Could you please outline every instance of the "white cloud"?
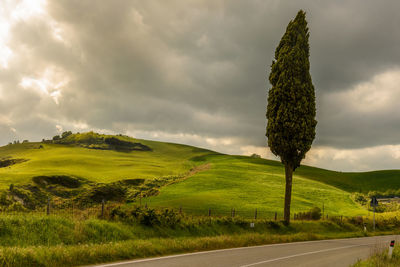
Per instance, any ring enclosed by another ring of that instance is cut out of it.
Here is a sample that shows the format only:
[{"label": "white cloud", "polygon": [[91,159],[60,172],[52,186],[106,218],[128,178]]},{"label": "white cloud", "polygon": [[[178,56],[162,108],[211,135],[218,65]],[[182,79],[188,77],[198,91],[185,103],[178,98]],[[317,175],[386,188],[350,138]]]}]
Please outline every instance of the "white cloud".
[{"label": "white cloud", "polygon": [[1,44],[0,45],[0,64],[4,69],[8,68],[8,63],[13,53],[11,49],[8,48],[8,47]]},{"label": "white cloud", "polygon": [[324,97],[327,99],[332,99],[336,102],[341,104],[340,107],[341,107],[340,111],[347,110],[354,110],[365,114],[379,112],[386,112],[391,110],[395,107],[398,107],[400,102],[400,91],[399,87],[400,81],[400,68],[393,68],[395,69],[390,69],[376,75],[370,80],[358,84],[346,91],[333,93],[329,94]]},{"label": "white cloud", "polygon": [[28,77],[23,77],[19,85],[23,88],[33,90],[43,96],[51,97],[58,106],[59,103],[59,99],[61,95],[62,88],[66,86],[69,82],[69,79],[64,72],[56,68],[52,67],[47,67],[43,73],[36,78]]},{"label": "white cloud", "polygon": [[385,145],[383,146],[379,146],[356,149],[340,149],[329,147],[313,147],[307,154],[305,159],[302,164],[320,167],[333,170],[348,171],[369,171],[379,169],[399,169],[400,165],[400,145]]},{"label": "white cloud", "polygon": [[27,20],[33,16],[35,16],[45,14],[45,9],[46,1],[44,0],[24,0],[20,1],[6,0],[6,5],[8,4],[10,8],[10,3],[15,2],[19,3],[13,7],[12,10],[11,14],[11,18],[18,20]]},{"label": "white cloud", "polygon": [[58,132],[61,133],[63,132],[63,127],[61,125],[57,125],[55,126]]},{"label": "white cloud", "polygon": [[52,32],[53,38],[66,44],[68,43],[64,37],[64,31],[60,24],[53,20],[50,20],[49,24]]}]

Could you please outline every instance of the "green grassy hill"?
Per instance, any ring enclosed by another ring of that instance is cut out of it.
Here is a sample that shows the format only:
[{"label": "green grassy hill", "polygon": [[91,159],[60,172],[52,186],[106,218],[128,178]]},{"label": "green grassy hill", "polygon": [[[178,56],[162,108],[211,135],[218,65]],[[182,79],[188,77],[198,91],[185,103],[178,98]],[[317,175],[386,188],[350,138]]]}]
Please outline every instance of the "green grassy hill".
[{"label": "green grassy hill", "polygon": [[[210,207],[213,211],[226,212],[228,216],[232,207],[239,213],[253,213],[256,207],[261,214],[272,214],[276,211],[282,213],[284,190],[284,170],[280,162],[242,156],[226,155],[190,146],[136,139],[124,136],[109,136],[92,133],[71,135],[52,142],[14,144],[0,148],[0,190],[2,194],[0,204],[10,205],[10,201],[22,201],[30,207],[36,207],[45,202],[49,195],[61,202],[68,199],[91,201],[98,201],[103,198],[110,200],[127,200],[131,202],[138,202],[141,194],[150,206],[181,207],[188,211],[204,214]],[[380,171],[364,173],[344,173],[303,166],[294,173],[292,207],[294,212],[305,211],[315,206],[325,206],[326,213],[333,215],[360,215],[368,212],[352,200],[351,196],[353,192],[383,191],[400,187],[400,171]]]},{"label": "green grassy hill", "polygon": [[[234,208],[237,214],[249,217],[257,210],[259,215],[263,215],[271,218],[276,211],[281,215],[284,202],[284,169],[279,162],[240,156],[218,155],[210,155],[199,158],[196,156],[195,160],[210,164],[210,169],[199,173],[190,178],[178,183],[162,188],[159,195],[151,197],[148,201],[151,205],[169,207],[181,207],[185,210],[192,210],[197,213],[201,211],[206,215],[210,207],[211,212],[230,214],[230,210]],[[351,200],[351,192],[310,178],[300,169],[294,176],[292,200],[292,212],[305,211],[315,206],[325,207],[325,214],[336,215],[361,215],[367,212]],[[324,176],[325,172],[335,177],[334,173],[327,171],[321,171],[320,175]],[[328,175],[320,179],[322,180],[329,179]],[[340,176],[340,173],[335,173]]]}]

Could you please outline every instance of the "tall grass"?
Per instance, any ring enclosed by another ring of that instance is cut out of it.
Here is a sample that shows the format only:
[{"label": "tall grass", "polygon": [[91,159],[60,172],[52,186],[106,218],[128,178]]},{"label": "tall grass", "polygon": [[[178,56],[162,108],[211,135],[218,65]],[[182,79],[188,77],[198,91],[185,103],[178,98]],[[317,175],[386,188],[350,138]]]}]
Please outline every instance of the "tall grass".
[{"label": "tall grass", "polygon": [[176,225],[147,227],[134,222],[127,223],[95,219],[82,220],[57,216],[33,216],[15,215],[13,216],[0,216],[0,266],[72,266],[128,259],[214,249],[298,241],[364,236],[361,227],[348,221],[315,221],[293,222],[289,227],[280,222],[273,222],[265,220],[257,220],[253,229],[248,224],[254,220],[223,218],[209,218],[205,217],[195,218],[188,217]]},{"label": "tall grass", "polygon": [[388,258],[388,248],[381,248],[375,251],[371,257],[370,257],[366,260],[360,261],[353,265],[353,267],[396,267],[400,266],[400,246],[395,246],[393,253],[392,258]]}]

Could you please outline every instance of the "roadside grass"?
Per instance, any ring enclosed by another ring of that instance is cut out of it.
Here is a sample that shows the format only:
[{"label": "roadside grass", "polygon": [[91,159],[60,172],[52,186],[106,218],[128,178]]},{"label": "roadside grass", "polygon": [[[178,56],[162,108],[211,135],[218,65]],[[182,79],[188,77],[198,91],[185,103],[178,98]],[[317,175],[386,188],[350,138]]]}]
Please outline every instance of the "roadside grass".
[{"label": "roadside grass", "polygon": [[108,262],[165,255],[228,248],[278,243],[324,239],[328,237],[321,235],[315,235],[303,233],[290,235],[269,235],[254,233],[256,234],[232,235],[228,235],[213,237],[181,238],[169,239],[171,238],[155,238],[143,240],[132,240],[103,244],[92,244],[65,246],[61,245],[49,247],[34,247],[20,248],[10,247],[0,248],[0,266],[74,266]]},{"label": "roadside grass", "polygon": [[257,220],[253,229],[249,227],[250,222],[255,222],[251,220],[239,218],[235,219],[230,218],[184,217],[183,220],[173,225],[167,226],[154,225],[150,227],[130,221],[129,223],[124,222],[95,219],[82,220],[78,218],[68,218],[60,216],[20,215],[2,215],[0,218],[0,246],[15,246],[19,247],[36,246],[72,245],[94,243],[102,243],[122,241],[130,239],[164,238],[187,237],[200,237],[236,234],[238,235],[252,233],[267,234],[295,234],[303,232],[306,233],[327,233],[336,235],[342,232],[358,232],[361,228],[349,223],[340,223],[329,221],[313,221],[293,222],[290,226],[286,226],[281,223],[267,220]]},{"label": "roadside grass", "polygon": [[[400,246],[397,244],[397,247],[396,244],[393,250],[392,258],[389,258],[388,253],[388,247],[384,247],[376,248],[372,252],[372,254],[368,259],[359,261],[355,264],[351,266],[354,267],[396,267],[400,266]],[[398,243],[400,240],[396,240],[396,243]]]},{"label": "roadside grass", "polygon": [[[345,221],[341,223],[336,221],[294,221],[289,227],[280,222],[265,220],[256,220],[254,229],[249,227],[249,223],[255,220],[225,218],[187,217],[180,223],[169,226],[157,226],[149,227],[136,223],[127,223],[95,219],[84,220],[54,216],[1,215],[0,220],[0,266],[73,266],[147,257],[226,248],[301,241],[366,236],[359,225]],[[393,233],[393,227],[383,226],[374,234]]]}]

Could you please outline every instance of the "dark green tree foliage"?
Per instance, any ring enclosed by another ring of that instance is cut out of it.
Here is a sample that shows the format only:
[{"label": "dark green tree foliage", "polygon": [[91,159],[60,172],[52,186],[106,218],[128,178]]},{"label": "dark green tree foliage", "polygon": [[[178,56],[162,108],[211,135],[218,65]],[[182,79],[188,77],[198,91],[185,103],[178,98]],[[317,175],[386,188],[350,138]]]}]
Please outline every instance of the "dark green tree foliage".
[{"label": "dark green tree foliage", "polygon": [[73,134],[72,133],[71,131],[66,131],[62,133],[61,138],[64,139]]},{"label": "dark green tree foliage", "polygon": [[269,79],[272,87],[269,91],[267,113],[267,132],[268,144],[273,154],[278,155],[285,166],[286,182],[285,207],[284,216],[287,223],[290,221],[290,205],[291,199],[292,177],[293,171],[300,166],[301,159],[304,159],[306,152],[310,150],[313,141],[315,137],[315,130],[317,122],[315,118],[316,113],[314,88],[309,71],[310,67],[309,58],[309,31],[304,11],[300,10],[295,19],[288,24],[286,31],[281,40],[275,52],[275,59],[272,63]]}]

